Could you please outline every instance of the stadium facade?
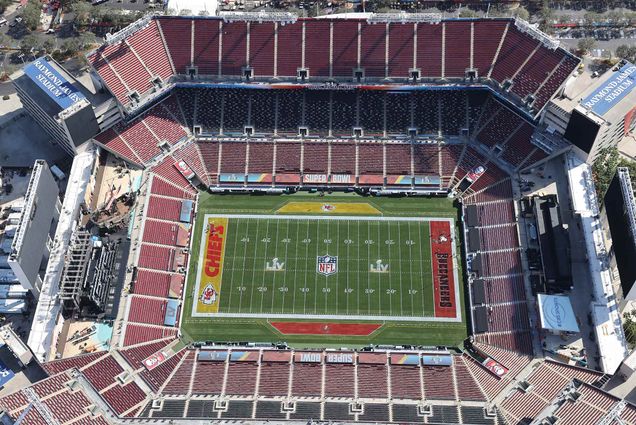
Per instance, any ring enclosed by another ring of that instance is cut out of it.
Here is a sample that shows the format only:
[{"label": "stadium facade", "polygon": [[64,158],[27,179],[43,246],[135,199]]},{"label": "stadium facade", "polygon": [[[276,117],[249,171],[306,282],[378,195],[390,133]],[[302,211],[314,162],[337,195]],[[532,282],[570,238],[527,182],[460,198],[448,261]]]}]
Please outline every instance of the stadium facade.
[{"label": "stadium facade", "polygon": [[8,263],[24,289],[31,291],[35,298],[38,298],[42,286],[43,268],[47,263],[52,245],[52,240],[51,236],[57,224],[61,209],[58,186],[46,162],[42,160],[37,160],[34,165],[25,198],[19,224],[12,242]]},{"label": "stadium facade", "polygon": [[[229,15],[224,18],[180,17],[147,17],[109,38],[105,44],[88,55],[95,81],[113,94],[122,121],[101,128],[95,144],[144,172],[143,198],[132,236],[134,249],[126,296],[111,350],[59,360],[49,358],[56,334],[58,271],[50,269],[45,303],[40,300],[29,343],[49,378],[0,399],[0,405],[12,416],[36,423],[64,423],[77,419],[91,423],[126,423],[145,418],[176,423],[205,420],[258,420],[304,422],[312,418],[328,421],[497,424],[546,423],[636,423],[636,407],[602,389],[627,353],[598,226],[598,210],[589,166],[569,153],[565,158],[572,208],[584,237],[593,302],[591,319],[599,346],[598,371],[542,358],[535,304],[530,295],[518,205],[517,173],[537,166],[570,150],[570,143],[546,134],[538,121],[543,109],[576,70],[579,60],[523,21],[506,19],[444,19],[436,15],[400,15],[401,22],[373,14],[365,19],[301,19],[284,14]],[[461,352],[437,347],[369,347],[364,350],[305,349],[254,342],[181,341],[187,274],[190,264],[199,190],[279,193],[315,188],[406,194],[451,195],[461,202],[466,235],[464,248],[472,335]],[[73,214],[57,232],[66,247],[85,192],[77,187],[65,200]],[[88,185],[95,158],[80,154],[74,166],[78,185]]]}]

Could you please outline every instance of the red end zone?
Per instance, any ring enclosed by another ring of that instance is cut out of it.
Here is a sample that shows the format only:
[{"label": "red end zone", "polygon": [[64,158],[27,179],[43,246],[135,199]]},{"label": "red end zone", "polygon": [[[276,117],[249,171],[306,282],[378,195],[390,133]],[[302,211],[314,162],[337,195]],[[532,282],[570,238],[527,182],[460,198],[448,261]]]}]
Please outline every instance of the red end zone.
[{"label": "red end zone", "polygon": [[455,284],[454,280],[452,248],[451,225],[449,221],[431,221],[430,226],[432,267],[433,271],[434,292],[435,306],[435,317],[450,318],[456,318],[457,316],[455,301]]},{"label": "red end zone", "polygon": [[383,325],[379,324],[340,323],[313,322],[270,322],[271,325],[283,334],[290,335],[336,335],[359,336],[368,336]]}]

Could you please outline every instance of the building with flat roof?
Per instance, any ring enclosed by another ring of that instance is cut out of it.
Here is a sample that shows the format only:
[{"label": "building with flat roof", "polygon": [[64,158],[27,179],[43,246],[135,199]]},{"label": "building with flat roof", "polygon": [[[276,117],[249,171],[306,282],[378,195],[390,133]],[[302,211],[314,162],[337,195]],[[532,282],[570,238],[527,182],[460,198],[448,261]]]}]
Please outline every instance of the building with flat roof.
[{"label": "building with flat roof", "polygon": [[626,301],[636,300],[636,264],[634,260],[636,256],[636,202],[628,168],[619,167],[616,174],[610,184],[603,202],[602,216],[605,229],[609,229],[611,244],[608,248],[609,252],[609,260],[613,276],[620,278],[615,280],[615,289],[621,310],[625,307]]},{"label": "building with flat roof", "polygon": [[42,285],[42,272],[46,265],[51,244],[51,235],[55,228],[60,214],[61,206],[59,199],[59,188],[45,160],[36,160],[25,196],[25,202],[21,212],[18,226],[12,239],[11,248],[7,261],[13,273],[24,289],[30,290],[37,299]]},{"label": "building with flat roof", "polygon": [[592,163],[602,148],[616,146],[625,136],[634,131],[636,124],[636,89],[636,65],[626,61],[622,61],[597,79],[587,74],[583,74],[566,86],[561,96],[551,101],[546,109],[543,119],[549,130],[560,134],[574,146],[575,151],[588,162]]},{"label": "building with flat roof", "polygon": [[34,119],[52,138],[65,151],[70,155],[75,155],[77,147],[99,132],[98,121],[90,101],[87,97],[90,93],[81,84],[50,57],[42,57],[29,64],[12,76],[13,82],[19,97],[25,109]]}]

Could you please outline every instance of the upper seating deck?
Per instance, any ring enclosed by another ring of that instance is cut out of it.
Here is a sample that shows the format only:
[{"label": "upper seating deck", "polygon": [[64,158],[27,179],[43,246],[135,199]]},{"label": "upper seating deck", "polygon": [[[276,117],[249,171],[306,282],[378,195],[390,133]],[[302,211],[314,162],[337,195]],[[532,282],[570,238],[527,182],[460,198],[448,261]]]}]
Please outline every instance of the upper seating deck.
[{"label": "upper seating deck", "polygon": [[172,77],[183,83],[191,78],[223,82],[235,80],[245,81],[247,72],[251,81],[296,81],[302,69],[307,82],[322,82],[334,79],[354,83],[380,82],[384,84],[404,84],[412,79],[412,71],[418,72],[420,80],[428,83],[453,81],[487,83],[497,90],[509,79],[512,89],[501,93],[520,104],[530,94],[535,98],[530,113],[537,114],[578,64],[578,60],[561,48],[551,49],[529,34],[518,29],[513,20],[501,18],[461,19],[445,19],[438,23],[395,23],[373,24],[361,19],[324,19],[300,18],[293,23],[225,21],[216,17],[188,17],[172,16],[152,19],[148,25],[117,43],[102,46],[88,56],[90,62],[106,84],[124,106],[133,106],[137,101],[130,97],[135,91],[142,97],[151,94]]}]

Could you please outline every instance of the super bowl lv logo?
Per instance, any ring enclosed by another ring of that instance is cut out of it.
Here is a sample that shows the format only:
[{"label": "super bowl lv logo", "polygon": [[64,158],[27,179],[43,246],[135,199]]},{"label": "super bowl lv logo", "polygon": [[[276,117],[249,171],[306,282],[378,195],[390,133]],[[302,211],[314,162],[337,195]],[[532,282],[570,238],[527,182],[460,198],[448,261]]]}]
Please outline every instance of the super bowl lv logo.
[{"label": "super bowl lv logo", "polygon": [[276,257],[270,262],[266,262],[265,270],[268,271],[284,271],[284,262],[280,262],[278,258]]},{"label": "super bowl lv logo", "polygon": [[323,255],[325,256],[317,256],[317,273],[327,276],[337,273],[338,260],[338,256]]},{"label": "super bowl lv logo", "polygon": [[389,266],[388,264],[384,264],[381,259],[377,259],[375,266],[374,264],[370,264],[370,272],[377,273],[387,273],[389,270]]}]

